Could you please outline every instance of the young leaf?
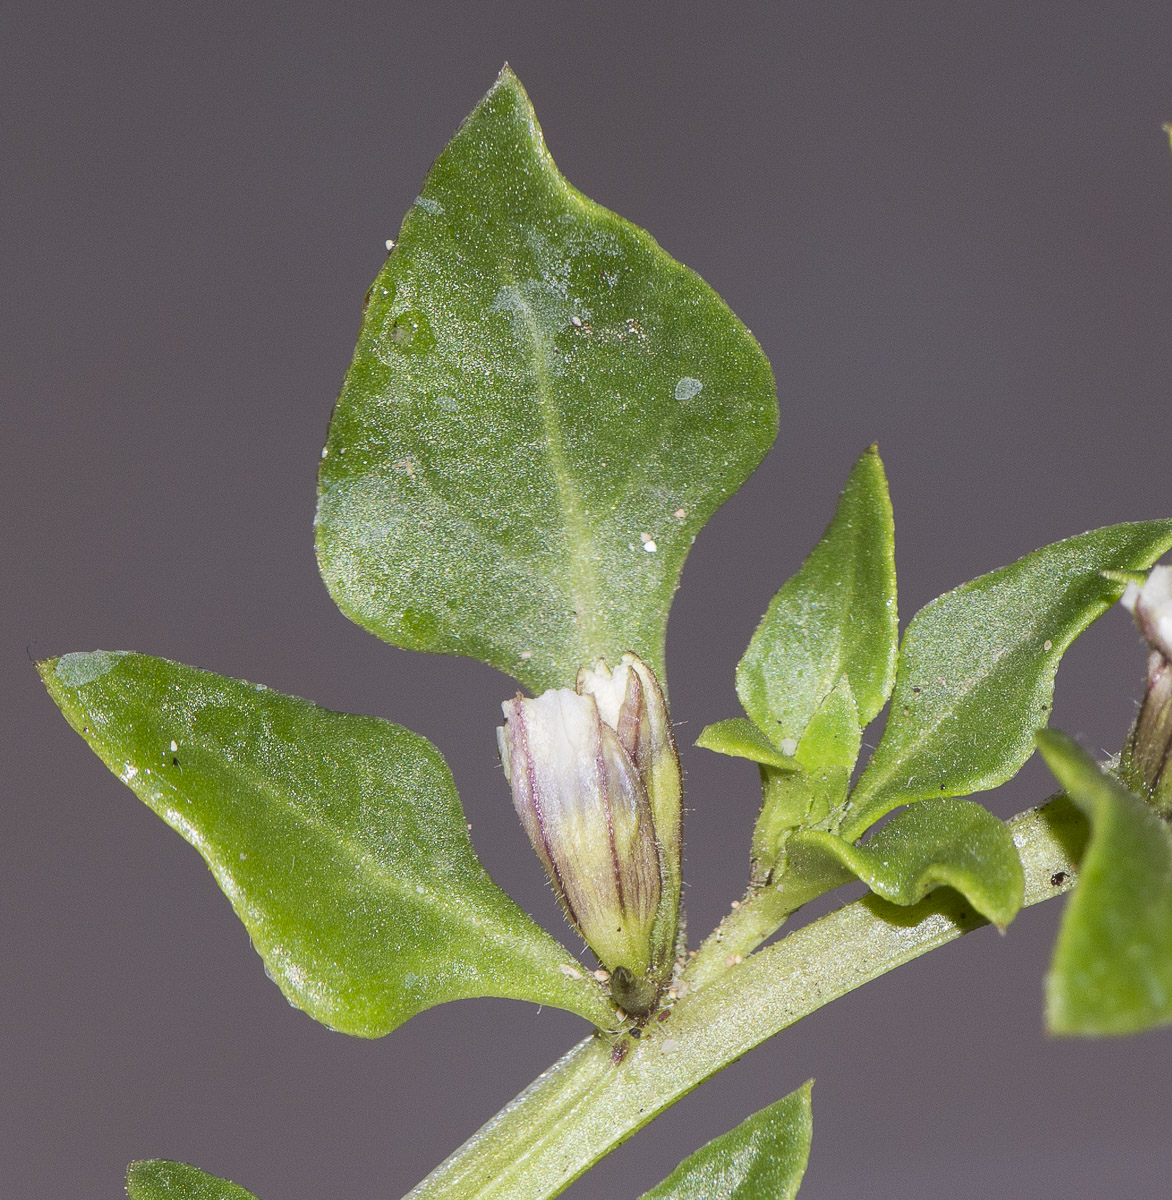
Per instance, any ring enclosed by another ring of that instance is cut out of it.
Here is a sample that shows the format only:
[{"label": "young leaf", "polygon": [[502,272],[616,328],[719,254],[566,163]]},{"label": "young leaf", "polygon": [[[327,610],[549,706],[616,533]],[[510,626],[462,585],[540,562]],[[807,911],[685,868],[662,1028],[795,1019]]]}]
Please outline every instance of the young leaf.
[{"label": "young leaf", "polygon": [[861,747],[861,730],[853,695],[847,678],[843,676],[812,716],[786,774],[761,761],[762,807],[753,831],[751,879],[756,883],[766,882],[780,859],[789,832],[797,827],[815,825],[839,808],[847,796],[851,772]]},{"label": "young leaf", "polygon": [[897,638],[896,584],[893,556],[894,527],[885,474],[875,445],[863,453],[851,472],[830,525],[804,564],[774,597],[737,669],[737,693],[748,715],[776,744],[800,742],[812,717],[842,679],[847,680],[861,725],[869,723],[885,704],[894,679]]},{"label": "young leaf", "polygon": [[959,799],[947,799],[900,813],[864,844],[856,845],[822,831],[798,831],[786,842],[787,870],[800,875],[823,876],[832,863],[842,870],[842,882],[855,875],[876,894],[899,905],[914,905],[939,886],[948,886],[964,895],[977,911],[1002,930],[1011,922],[1023,903],[1024,875],[1010,828],[976,802]]},{"label": "young leaf", "polygon": [[187,1164],[157,1159],[136,1161],[127,1170],[126,1187],[129,1200],[257,1200],[252,1194],[238,1185],[216,1177]]},{"label": "young leaf", "polygon": [[792,754],[787,754],[773,745],[752,722],[744,718],[731,718],[705,726],[694,744],[725,755],[745,758],[782,771],[794,771],[799,769],[800,765]]},{"label": "young leaf", "polygon": [[849,776],[846,768],[833,766],[813,771],[800,770],[783,773],[762,765],[762,807],[753,832],[751,855],[751,880],[758,885],[769,880],[784,851],[790,832],[797,828],[816,825],[841,804],[848,792]]},{"label": "young leaf", "polygon": [[452,777],[439,752],[423,737],[381,719],[332,712],[264,688],[149,656],[98,651],[38,663],[43,680],[65,716],[115,774],[202,854],[287,999],[321,1022],[349,1034],[380,1037],[425,1008],[457,998],[488,995],[523,999],[569,1009],[597,1023],[607,1023],[612,1011],[572,959],[492,882],[474,853]]},{"label": "young leaf", "polygon": [[799,772],[784,777],[766,767],[762,767],[762,807],[753,832],[751,876],[754,882],[762,882],[770,877],[780,857],[788,830],[801,825],[815,825],[841,806],[847,797],[851,773],[860,751],[862,730],[852,690],[847,676],[843,674],[809,719],[794,756]]},{"label": "young leaf", "polygon": [[689,545],[710,515],[751,473],[776,437],[777,407],[771,367],[751,335],[710,288],[636,227],[583,196],[561,176],[546,149],[529,99],[507,67],[437,160],[368,298],[358,345],[335,412],[320,474],[316,542],[321,573],[338,605],[356,622],[397,646],[472,656],[508,672],[534,690],[573,685],[579,667],[634,651],[664,679],[662,655],[667,613]]},{"label": "young leaf", "polygon": [[1038,747],[1068,796],[1090,820],[1091,836],[1079,870],[1079,880],[1064,914],[1046,984],[1047,1025],[1054,1033],[1099,1035],[1131,1033],[1172,1022],[1172,832],[1156,813],[1066,736],[1052,729],[1037,734]]},{"label": "young leaf", "polygon": [[811,716],[796,752],[796,758],[806,770],[815,773],[839,768],[848,778],[856,762],[861,746],[862,726],[860,716],[848,678],[844,674]]},{"label": "young leaf", "polygon": [[807,1166],[812,1133],[811,1080],[789,1095],[751,1116],[726,1134],[717,1137],[682,1162],[660,1185],[645,1194],[640,1200],[791,1200],[796,1196]]},{"label": "young leaf", "polygon": [[918,800],[968,794],[996,787],[1012,776],[1034,751],[1033,732],[1047,723],[1057,666],[1068,645],[1117,600],[1121,588],[1099,574],[1104,570],[1138,570],[1149,566],[1172,546],[1172,520],[1122,524],[1079,535],[1040,549],[1012,564],[963,585],[931,602],[912,619],[903,639],[890,715],[884,735],[852,794],[840,834],[850,842],[891,809]]}]

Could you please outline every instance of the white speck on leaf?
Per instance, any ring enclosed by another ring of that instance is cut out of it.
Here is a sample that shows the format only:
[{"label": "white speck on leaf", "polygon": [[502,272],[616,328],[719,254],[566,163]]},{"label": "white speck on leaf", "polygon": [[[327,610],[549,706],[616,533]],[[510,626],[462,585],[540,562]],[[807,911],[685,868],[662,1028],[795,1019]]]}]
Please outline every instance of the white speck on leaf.
[{"label": "white speck on leaf", "polygon": [[641,533],[640,538],[644,550],[649,553],[653,553],[657,551],[657,545],[651,534],[647,533]]},{"label": "white speck on leaf", "polygon": [[674,396],[677,401],[682,403],[692,399],[702,391],[703,383],[692,377],[683,377],[675,384]]},{"label": "white speck on leaf", "polygon": [[170,749],[173,753],[178,750],[178,745],[176,740],[172,739],[170,743]]},{"label": "white speck on leaf", "polygon": [[780,741],[779,747],[784,755],[792,756],[796,753],[797,747],[797,741],[793,738],[785,738]]}]

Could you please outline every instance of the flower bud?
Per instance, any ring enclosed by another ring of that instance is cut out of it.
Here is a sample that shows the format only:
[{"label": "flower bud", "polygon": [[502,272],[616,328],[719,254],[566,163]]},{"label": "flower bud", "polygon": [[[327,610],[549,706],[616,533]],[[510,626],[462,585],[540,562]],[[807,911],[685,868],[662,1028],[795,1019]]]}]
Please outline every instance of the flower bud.
[{"label": "flower bud", "polygon": [[1120,758],[1119,773],[1126,783],[1141,795],[1145,795],[1164,816],[1172,817],[1172,720],[1172,567],[1160,566],[1153,568],[1144,584],[1129,583],[1121,602],[1132,611],[1135,622],[1150,647],[1145,694],[1136,720]]},{"label": "flower bud", "polygon": [[612,672],[603,661],[579,673],[576,690],[553,689],[532,700],[519,696],[502,706],[507,723],[497,731],[501,758],[519,817],[569,918],[610,973],[616,1002],[636,1014],[650,1007],[673,962],[678,915],[680,863],[680,774],[663,696],[651,670],[631,654]]}]

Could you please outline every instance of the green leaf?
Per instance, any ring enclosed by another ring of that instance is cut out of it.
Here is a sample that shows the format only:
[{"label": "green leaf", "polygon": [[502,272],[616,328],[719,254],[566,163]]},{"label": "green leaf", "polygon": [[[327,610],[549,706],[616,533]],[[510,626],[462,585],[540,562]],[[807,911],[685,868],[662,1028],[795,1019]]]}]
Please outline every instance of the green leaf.
[{"label": "green leaf", "polygon": [[851,688],[847,678],[843,675],[810,719],[796,751],[797,772],[787,776],[762,766],[762,807],[753,832],[751,879],[758,884],[769,879],[781,856],[789,831],[795,827],[816,825],[841,807],[847,796],[851,774],[861,746],[861,728]]},{"label": "green leaf", "polygon": [[604,1024],[612,1014],[598,989],[560,945],[543,931],[492,882],[474,853],[452,777],[439,752],[423,737],[381,719],[335,713],[265,688],[143,655],[98,651],[38,663],[43,680],[65,716],[116,775],[202,854],[286,998],[321,1022],[352,1035],[379,1037],[430,1005],[472,996],[512,997],[569,1009]]},{"label": "green leaf", "polygon": [[839,769],[847,778],[853,769],[861,747],[862,725],[848,677],[843,676],[810,718],[796,752],[796,757],[805,769],[813,773]]},{"label": "green leaf", "polygon": [[890,715],[884,735],[850,798],[841,836],[852,841],[874,822],[897,806],[929,798],[968,794],[996,787],[1014,775],[1034,750],[1033,732],[1047,723],[1059,661],[1070,643],[1117,600],[1121,588],[1101,576],[1102,570],[1138,570],[1149,566],[1172,546],[1172,520],[1118,525],[1079,535],[1040,549],[1012,564],[963,585],[931,602],[912,619],[903,639]]},{"label": "green leaf", "polygon": [[138,1160],[128,1167],[126,1184],[129,1200],[257,1200],[252,1194],[238,1185],[216,1177],[187,1164],[165,1160]]},{"label": "green leaf", "polygon": [[823,831],[798,831],[786,842],[787,870],[802,876],[824,877],[830,864],[837,864],[842,873],[841,883],[855,875],[876,894],[898,905],[914,905],[939,886],[950,886],[967,898],[976,911],[1003,930],[1012,920],[1023,903],[1024,875],[1009,827],[975,801],[947,799],[901,812],[865,843],[856,845]]},{"label": "green leaf", "polygon": [[777,406],[771,369],[755,340],[714,292],[639,229],[585,197],[563,178],[548,155],[528,97],[507,68],[435,163],[370,294],[356,352],[334,414],[319,480],[317,547],[321,573],[344,613],[388,642],[412,649],[469,655],[512,674],[535,691],[573,684],[578,667],[634,651],[662,678],[666,616],[685,557],[697,531],[758,465],[776,435]]},{"label": "green leaf", "polygon": [[811,773],[804,770],[783,773],[762,765],[762,807],[753,832],[751,855],[751,879],[754,884],[763,884],[769,881],[785,849],[788,837],[794,829],[816,825],[841,804],[847,793],[849,775],[845,768],[831,767]]},{"label": "green leaf", "polygon": [[645,1194],[640,1200],[790,1200],[797,1195],[807,1164],[812,1134],[811,1081],[779,1101],[764,1108],[727,1133],[716,1138],[683,1161],[664,1182]]},{"label": "green leaf", "polygon": [[737,669],[737,692],[747,714],[776,743],[800,743],[812,718],[842,679],[848,682],[859,722],[865,726],[880,712],[890,692],[894,677],[897,640],[896,582],[893,557],[894,527],[885,474],[875,445],[863,454],[851,472],[830,525],[804,564],[774,597]]},{"label": "green leaf", "polygon": [[1091,836],[1079,869],[1079,881],[1065,911],[1046,985],[1046,1016],[1050,1031],[1062,1034],[1125,1034],[1172,1023],[1172,832],[1147,804],[1131,793],[1066,736],[1051,729],[1037,733],[1038,747],[1069,798],[1090,819]]},{"label": "green leaf", "polygon": [[815,825],[840,808],[848,793],[850,776],[861,745],[861,730],[850,684],[844,675],[811,718],[787,774],[762,763],[762,807],[753,831],[751,880],[759,884],[769,879],[780,858],[790,831],[798,827]]},{"label": "green leaf", "polygon": [[726,755],[745,758],[782,771],[797,771],[800,765],[792,755],[788,755],[774,746],[754,724],[745,718],[732,718],[707,725],[695,742],[696,746]]}]

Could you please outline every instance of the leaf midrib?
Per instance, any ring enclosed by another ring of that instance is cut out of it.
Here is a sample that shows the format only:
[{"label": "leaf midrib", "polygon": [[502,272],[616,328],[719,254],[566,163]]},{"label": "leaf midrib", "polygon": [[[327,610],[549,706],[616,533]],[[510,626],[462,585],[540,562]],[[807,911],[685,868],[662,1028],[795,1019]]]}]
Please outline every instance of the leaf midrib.
[{"label": "leaf midrib", "polygon": [[[950,691],[949,696],[952,702],[947,710],[939,709],[933,719],[920,727],[920,733],[900,747],[903,751],[885,771],[874,773],[876,781],[865,790],[857,789],[852,801],[858,800],[863,802],[857,810],[851,805],[853,811],[865,811],[867,803],[882,795],[890,783],[913,758],[921,753],[924,745],[932,740],[943,725],[954,716],[956,711],[971,695],[985,684],[1005,658],[1038,637],[1038,631],[1047,623],[1039,620],[1029,626],[1029,634],[1021,636],[1005,646],[993,657],[986,669],[978,672],[962,685]],[[1056,671],[1058,661],[1077,633],[1077,628],[1068,639],[1055,643],[1053,662]],[[997,785],[988,783],[989,777],[986,773],[974,781],[978,790]],[[901,697],[898,679],[893,703]],[[1053,609],[1046,609],[1046,616],[1050,615]],[[1038,682],[1046,683],[1045,675]],[[1048,678],[1052,684],[1053,676],[1052,672]],[[1031,691],[1036,691],[1036,682]],[[866,770],[870,773],[871,763]]]},{"label": "leaf midrib", "polygon": [[[406,871],[394,872],[351,835],[316,811],[300,805],[291,797],[285,795],[270,781],[254,776],[245,768],[226,759],[221,761],[226,772],[270,805],[284,808],[303,826],[307,827],[323,840],[334,839],[361,875],[401,901],[418,904],[425,902],[439,910],[443,918],[471,931],[470,941],[484,936],[486,922],[473,920],[458,905],[455,909],[434,893],[424,875],[408,875]],[[186,804],[188,800],[181,787],[159,774],[153,766],[140,766],[138,778],[153,783],[153,790],[162,810],[159,815],[166,817],[165,793],[169,793]],[[203,845],[195,847],[202,853],[205,846],[220,860],[219,869],[231,878],[224,852],[206,832],[199,831]],[[498,914],[490,912],[485,914],[515,947],[523,941]],[[422,896],[414,888],[421,883],[426,887]],[[239,890],[233,878],[233,893]],[[246,909],[251,916],[252,905]],[[404,861],[410,865],[410,856]]]},{"label": "leaf midrib", "polygon": [[583,502],[565,454],[562,425],[555,400],[547,356],[546,342],[537,318],[516,277],[501,264],[500,277],[516,298],[517,311],[522,318],[529,348],[528,357],[545,440],[546,456],[558,504],[562,514],[569,561],[570,601],[584,633],[587,647],[596,652],[606,648],[597,626],[599,612],[606,606],[597,575],[595,546]]}]

